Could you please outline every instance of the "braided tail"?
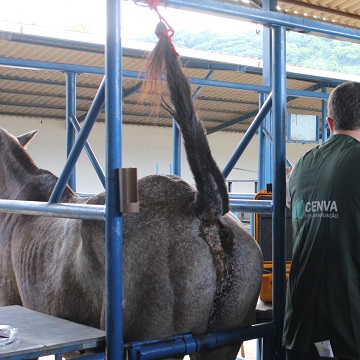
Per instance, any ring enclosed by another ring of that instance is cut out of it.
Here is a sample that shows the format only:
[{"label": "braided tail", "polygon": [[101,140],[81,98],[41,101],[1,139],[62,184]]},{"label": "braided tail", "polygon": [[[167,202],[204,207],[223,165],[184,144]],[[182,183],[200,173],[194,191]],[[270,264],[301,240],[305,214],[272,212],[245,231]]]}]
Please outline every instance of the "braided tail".
[{"label": "braided tail", "polygon": [[[211,152],[202,121],[197,117],[191,95],[191,90],[190,85],[182,70],[172,43],[168,36],[164,35],[163,24],[159,23],[156,34],[160,37],[157,45],[150,55],[148,60],[145,81],[143,85],[142,91],[151,94],[153,99],[155,107],[161,105],[173,116],[177,123],[182,134],[188,162],[194,177],[197,191],[195,200],[194,209],[197,216],[202,220],[211,221],[217,220],[221,216],[229,211],[229,199],[224,178],[213,158]],[[166,103],[162,95],[162,76],[164,72],[170,93],[170,99],[172,106]]]}]

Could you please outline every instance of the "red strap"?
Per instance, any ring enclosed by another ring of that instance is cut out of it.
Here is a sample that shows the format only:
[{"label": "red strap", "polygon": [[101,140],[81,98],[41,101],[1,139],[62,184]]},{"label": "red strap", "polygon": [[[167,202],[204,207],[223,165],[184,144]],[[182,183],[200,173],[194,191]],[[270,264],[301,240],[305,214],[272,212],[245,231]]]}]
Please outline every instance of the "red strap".
[{"label": "red strap", "polygon": [[[171,38],[173,38],[172,37],[174,33],[172,29],[168,29],[170,30],[165,30],[160,34],[158,35],[159,39],[164,36],[167,37],[170,44],[177,59],[180,55],[177,52]],[[172,32],[170,35],[169,32]]]},{"label": "red strap", "polygon": [[[167,29],[167,30],[162,31],[161,34],[157,34],[159,38],[163,36],[167,37],[176,57],[177,57],[178,59],[179,55],[175,49],[174,45],[172,41],[172,38],[175,33],[174,29],[170,26],[166,20],[159,12],[158,7],[160,4],[160,0],[146,0],[147,4],[150,9],[155,11],[158,14],[160,22],[162,22],[166,25]],[[136,2],[136,0],[135,0],[135,4]]]},{"label": "red strap", "polygon": [[150,9],[153,9],[158,13],[157,7],[160,5],[160,1],[158,0],[147,0],[148,5]]}]

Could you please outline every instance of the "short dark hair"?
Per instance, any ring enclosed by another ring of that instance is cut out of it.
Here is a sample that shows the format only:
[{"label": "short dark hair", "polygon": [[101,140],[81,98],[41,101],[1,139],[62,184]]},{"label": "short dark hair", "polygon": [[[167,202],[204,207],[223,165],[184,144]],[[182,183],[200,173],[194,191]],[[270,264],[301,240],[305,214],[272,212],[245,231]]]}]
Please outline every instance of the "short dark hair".
[{"label": "short dark hair", "polygon": [[360,128],[360,83],[352,82],[346,82],[337,86],[332,92],[329,97],[327,104],[327,114],[329,118],[333,119],[334,123],[334,129],[352,130]]}]

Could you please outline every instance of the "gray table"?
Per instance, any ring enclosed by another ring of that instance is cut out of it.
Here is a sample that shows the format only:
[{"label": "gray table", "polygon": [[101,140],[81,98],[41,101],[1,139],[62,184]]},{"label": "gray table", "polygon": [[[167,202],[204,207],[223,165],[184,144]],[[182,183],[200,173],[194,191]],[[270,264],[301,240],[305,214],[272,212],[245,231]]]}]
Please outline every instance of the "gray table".
[{"label": "gray table", "polygon": [[13,359],[21,359],[24,354],[36,355],[34,357],[80,350],[96,348],[104,348],[105,344],[105,332],[101,330],[79,324],[38,312],[19,306],[8,306],[6,307],[0,307],[0,324],[15,327],[19,329],[19,341],[11,344],[0,347],[0,358]]}]

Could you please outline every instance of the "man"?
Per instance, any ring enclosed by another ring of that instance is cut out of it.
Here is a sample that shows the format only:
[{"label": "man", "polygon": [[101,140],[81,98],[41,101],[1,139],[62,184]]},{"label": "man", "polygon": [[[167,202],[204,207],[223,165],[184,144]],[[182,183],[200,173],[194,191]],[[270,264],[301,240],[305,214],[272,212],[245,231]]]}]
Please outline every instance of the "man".
[{"label": "man", "polygon": [[288,360],[330,358],[360,360],[360,354],[360,83],[348,82],[335,87],[328,100],[328,124],[333,135],[324,143],[305,154],[297,163],[289,176],[289,194],[291,198],[293,233],[293,256],[287,290],[283,343],[287,350]]}]

